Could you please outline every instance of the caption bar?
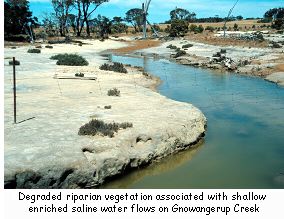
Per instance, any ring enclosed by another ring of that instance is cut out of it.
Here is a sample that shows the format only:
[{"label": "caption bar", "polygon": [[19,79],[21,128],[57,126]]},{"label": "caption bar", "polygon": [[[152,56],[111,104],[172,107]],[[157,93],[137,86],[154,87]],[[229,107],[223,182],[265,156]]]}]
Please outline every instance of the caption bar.
[{"label": "caption bar", "polygon": [[[5,215],[12,214],[8,218],[14,218],[18,212],[20,216],[27,215],[27,218],[32,218],[41,215],[55,216],[70,215],[70,216],[87,215],[91,217],[95,216],[114,215],[112,216],[155,215],[162,214],[185,217],[191,215],[203,217],[233,218],[231,216],[247,216],[259,218],[271,211],[276,212],[270,207],[278,208],[273,203],[281,200],[282,198],[276,194],[271,194],[270,190],[254,190],[256,191],[245,190],[150,190],[55,190],[50,191],[44,190],[26,190],[6,191],[5,202]],[[14,208],[8,204],[14,205],[16,202],[19,207],[17,212],[9,212],[9,208]],[[6,196],[12,191],[12,196]]]}]

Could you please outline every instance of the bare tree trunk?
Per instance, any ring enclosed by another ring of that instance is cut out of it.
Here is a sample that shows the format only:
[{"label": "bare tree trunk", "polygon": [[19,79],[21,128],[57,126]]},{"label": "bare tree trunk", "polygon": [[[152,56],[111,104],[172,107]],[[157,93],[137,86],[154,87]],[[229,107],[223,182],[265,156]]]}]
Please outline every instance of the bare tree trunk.
[{"label": "bare tree trunk", "polygon": [[237,0],[233,7],[230,9],[227,17],[225,20],[223,28],[224,30],[224,35],[222,36],[226,37],[226,25],[229,18],[233,10],[237,4],[239,0]]}]

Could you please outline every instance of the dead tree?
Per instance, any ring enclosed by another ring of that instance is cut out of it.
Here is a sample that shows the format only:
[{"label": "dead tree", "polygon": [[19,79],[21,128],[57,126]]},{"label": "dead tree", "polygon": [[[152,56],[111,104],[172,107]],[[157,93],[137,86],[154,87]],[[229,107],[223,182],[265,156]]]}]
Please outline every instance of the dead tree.
[{"label": "dead tree", "polygon": [[151,3],[151,0],[146,0],[146,2],[142,4],[143,18],[143,38],[146,39],[147,37],[147,22],[150,25],[153,30],[154,33],[157,37],[158,35],[158,33],[150,23],[147,19],[148,12],[150,3]]},{"label": "dead tree", "polygon": [[224,37],[226,37],[226,25],[228,20],[231,15],[233,10],[239,1],[240,0],[237,0],[233,6],[229,11],[228,15],[225,20],[223,30],[224,28]]}]

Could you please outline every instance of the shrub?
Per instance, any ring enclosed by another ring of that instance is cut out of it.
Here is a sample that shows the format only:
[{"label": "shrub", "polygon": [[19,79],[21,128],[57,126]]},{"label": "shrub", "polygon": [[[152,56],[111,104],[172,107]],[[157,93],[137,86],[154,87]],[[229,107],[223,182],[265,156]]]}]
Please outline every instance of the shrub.
[{"label": "shrub", "polygon": [[39,49],[30,49],[26,52],[31,53],[41,53],[41,50]]},{"label": "shrub", "polygon": [[12,46],[11,49],[16,49],[18,47]]},{"label": "shrub", "polygon": [[239,30],[238,26],[239,25],[235,23],[233,27],[234,31],[238,31]]},{"label": "shrub", "polygon": [[46,45],[45,48],[53,49],[52,48],[54,47],[50,45]]},{"label": "shrub", "polygon": [[76,66],[85,66],[89,64],[87,60],[81,56],[80,56],[76,54],[68,54],[64,53],[66,54],[61,54],[55,55],[49,58],[53,60],[58,60],[56,64],[59,65]]},{"label": "shrub", "polygon": [[189,28],[191,32],[198,33],[202,33],[204,30],[203,26],[201,25],[198,26],[194,24],[191,24]]},{"label": "shrub", "polygon": [[[20,65],[20,61],[16,60],[15,61],[15,65]],[[9,65],[13,65],[13,60],[11,60],[10,62],[9,60]]]},{"label": "shrub", "polygon": [[174,56],[174,58],[177,58],[181,56],[186,55],[186,52],[183,50],[181,50],[177,52]]},{"label": "shrub", "polygon": [[109,95],[107,96],[120,96],[120,91],[116,88],[112,89],[110,89],[107,94]]},{"label": "shrub", "polygon": [[192,47],[194,45],[192,44],[186,44],[182,46],[183,49]]},{"label": "shrub", "polygon": [[127,73],[127,70],[122,63],[115,62],[111,65],[112,64],[108,64],[106,63],[100,66],[100,70],[112,71],[122,73]]},{"label": "shrub", "polygon": [[170,25],[169,35],[172,37],[176,37],[181,36],[181,37],[185,36],[185,35],[188,31],[188,22],[184,20],[180,20],[176,19],[171,21],[171,27]]},{"label": "shrub", "polygon": [[75,76],[78,77],[84,77],[84,73],[76,73]]},{"label": "shrub", "polygon": [[104,109],[111,109],[113,107],[110,105],[106,106],[104,106]]},{"label": "shrub", "polygon": [[106,123],[100,120],[95,120],[92,120],[88,123],[80,127],[78,134],[79,135],[89,135],[94,136],[100,134],[104,135],[102,136],[107,136],[112,137],[114,136],[114,132],[118,132],[119,129],[124,129],[128,128],[133,127],[133,124],[131,123],[120,123],[122,124],[116,123]]},{"label": "shrub", "polygon": [[41,49],[42,47],[40,44],[39,46],[35,46],[35,48]]},{"label": "shrub", "polygon": [[173,49],[177,49],[177,46],[175,46],[171,44],[165,48]]},{"label": "shrub", "polygon": [[212,32],[214,31],[214,27],[210,26],[208,26],[204,29],[209,31]]}]

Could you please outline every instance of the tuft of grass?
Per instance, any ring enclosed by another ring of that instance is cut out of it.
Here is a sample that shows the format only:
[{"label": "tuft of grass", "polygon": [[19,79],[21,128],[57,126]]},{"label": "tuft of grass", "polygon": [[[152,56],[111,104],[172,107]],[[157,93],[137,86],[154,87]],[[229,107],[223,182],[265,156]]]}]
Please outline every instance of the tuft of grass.
[{"label": "tuft of grass", "polygon": [[35,46],[35,48],[41,49],[42,47],[40,44],[39,46]]},{"label": "tuft of grass", "polygon": [[81,56],[80,56],[76,54],[70,54],[64,53],[66,54],[61,54],[55,55],[50,57],[50,59],[54,60],[58,60],[56,64],[59,65],[76,66],[85,66],[89,64],[87,60]]},{"label": "tuft of grass", "polygon": [[93,136],[101,134],[101,135],[106,136],[113,137],[115,132],[118,132],[119,129],[124,129],[133,127],[133,124],[127,122],[119,124],[120,123],[106,123],[100,120],[94,119],[96,120],[92,120],[88,123],[80,127],[78,134],[79,135],[89,135]]},{"label": "tuft of grass", "polygon": [[[15,65],[20,65],[20,61],[16,60],[15,61]],[[11,60],[10,62],[9,60],[9,65],[13,65],[13,60]]]},{"label": "tuft of grass", "polygon": [[112,89],[110,89],[107,94],[109,95],[107,96],[120,96],[120,91],[116,88]]},{"label": "tuft of grass", "polygon": [[30,49],[26,52],[31,53],[41,53],[41,50],[39,49]]},{"label": "tuft of grass", "polygon": [[186,44],[182,46],[183,49],[187,48],[186,49],[194,46],[192,45],[194,44]]},{"label": "tuft of grass", "polygon": [[111,65],[112,64],[108,64],[106,63],[100,66],[100,70],[112,71],[122,73],[127,73],[127,70],[122,63],[115,62]]}]

